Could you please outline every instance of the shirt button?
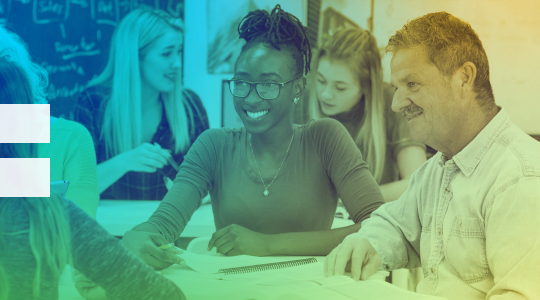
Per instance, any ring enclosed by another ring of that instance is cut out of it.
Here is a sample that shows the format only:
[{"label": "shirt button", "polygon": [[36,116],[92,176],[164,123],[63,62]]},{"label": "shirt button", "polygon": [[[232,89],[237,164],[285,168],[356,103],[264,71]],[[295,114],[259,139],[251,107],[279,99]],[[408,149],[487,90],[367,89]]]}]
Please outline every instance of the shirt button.
[{"label": "shirt button", "polygon": [[434,274],[435,274],[435,269],[433,268],[431,268],[431,273]]},{"label": "shirt button", "polygon": [[450,193],[450,189],[448,188],[446,188],[446,194],[449,194]]},{"label": "shirt button", "polygon": [[439,228],[439,235],[442,235],[442,228]]}]

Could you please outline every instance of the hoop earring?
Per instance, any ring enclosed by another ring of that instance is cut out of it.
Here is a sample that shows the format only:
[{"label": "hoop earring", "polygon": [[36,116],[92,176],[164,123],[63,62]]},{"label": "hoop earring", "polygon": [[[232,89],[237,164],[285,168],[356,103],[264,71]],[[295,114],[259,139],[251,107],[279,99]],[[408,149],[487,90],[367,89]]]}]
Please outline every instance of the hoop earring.
[{"label": "hoop earring", "polygon": [[299,100],[299,98],[294,98],[294,103],[297,104]]}]

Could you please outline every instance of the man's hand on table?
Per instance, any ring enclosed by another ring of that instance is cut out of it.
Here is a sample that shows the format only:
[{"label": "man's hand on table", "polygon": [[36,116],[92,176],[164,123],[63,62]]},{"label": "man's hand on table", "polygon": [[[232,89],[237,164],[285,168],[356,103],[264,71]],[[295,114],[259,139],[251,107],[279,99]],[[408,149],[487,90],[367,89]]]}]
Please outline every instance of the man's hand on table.
[{"label": "man's hand on table", "polygon": [[324,265],[324,272],[325,276],[343,275],[346,270],[346,266],[350,262],[352,278],[356,280],[365,280],[375,273],[380,267],[382,263],[380,256],[367,239],[360,237],[356,232],[346,237],[341,244],[334,248],[330,254],[325,258]]},{"label": "man's hand on table", "polygon": [[255,232],[239,225],[233,224],[219,230],[214,233],[208,245],[208,252],[215,246],[218,253],[229,256],[241,255],[262,256],[270,255],[267,244],[268,244],[268,235]]},{"label": "man's hand on table", "polygon": [[160,246],[169,244],[161,234],[137,230],[131,230],[126,232],[122,239],[125,247],[132,251],[133,253],[155,269],[159,270],[167,268],[173,264],[185,264],[185,260],[176,255],[184,252],[180,249],[175,247],[164,249],[159,249]]}]

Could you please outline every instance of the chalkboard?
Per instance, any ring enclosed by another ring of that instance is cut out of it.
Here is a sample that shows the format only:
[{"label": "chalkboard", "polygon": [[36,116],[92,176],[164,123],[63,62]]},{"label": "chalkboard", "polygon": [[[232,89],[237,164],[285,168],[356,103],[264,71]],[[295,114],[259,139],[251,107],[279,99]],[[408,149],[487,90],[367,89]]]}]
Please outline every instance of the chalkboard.
[{"label": "chalkboard", "polygon": [[115,27],[124,16],[132,10],[138,7],[145,6],[162,9],[177,17],[184,19],[184,0],[0,0],[0,21],[17,34],[27,43],[30,54],[35,62],[44,67],[49,73],[48,99],[51,106],[51,115],[71,119],[78,94],[85,88],[89,80],[103,71],[108,59],[110,41]]}]

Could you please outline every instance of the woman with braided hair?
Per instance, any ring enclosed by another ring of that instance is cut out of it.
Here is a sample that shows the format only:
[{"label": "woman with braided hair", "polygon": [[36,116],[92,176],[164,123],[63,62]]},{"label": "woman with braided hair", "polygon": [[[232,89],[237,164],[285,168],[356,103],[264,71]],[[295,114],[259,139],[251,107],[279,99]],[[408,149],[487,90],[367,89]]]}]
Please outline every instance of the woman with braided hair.
[{"label": "woman with braided hair", "polygon": [[[292,108],[304,91],[305,83],[304,75],[309,69],[311,54],[306,29],[296,17],[284,11],[277,5],[270,13],[263,10],[251,11],[239,24],[239,34],[246,42],[236,62],[234,76],[229,83],[236,111],[244,123],[244,127],[236,129],[211,129],[202,134],[190,149],[170,190],[150,219],[124,234],[124,245],[155,268],[164,268],[173,263],[174,257],[164,251],[162,255],[152,255],[158,248],[152,238],[161,235],[170,243],[177,239],[205,195],[210,192],[216,229],[207,247],[225,255],[326,255],[348,235],[359,230],[361,222],[383,203],[382,195],[358,149],[344,127],[337,121],[329,119],[315,121],[301,126],[293,124],[291,120]],[[345,228],[331,229],[338,198],[342,200],[356,224]]]}]

